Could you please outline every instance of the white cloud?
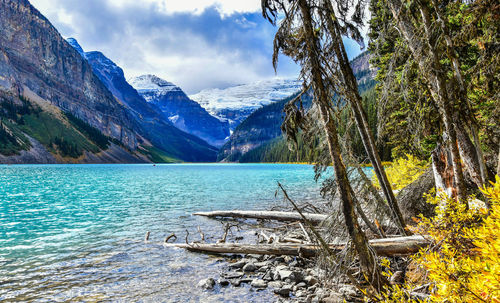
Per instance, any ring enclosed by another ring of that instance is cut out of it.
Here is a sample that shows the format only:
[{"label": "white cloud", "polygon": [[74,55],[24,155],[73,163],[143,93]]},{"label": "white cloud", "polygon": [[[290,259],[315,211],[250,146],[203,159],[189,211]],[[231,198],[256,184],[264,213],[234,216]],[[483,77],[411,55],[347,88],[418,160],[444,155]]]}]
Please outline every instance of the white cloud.
[{"label": "white cloud", "polygon": [[[143,74],[155,74],[182,87],[189,95],[205,88],[222,88],[236,84],[240,84],[273,77],[274,73],[271,62],[272,44],[274,29],[260,14],[260,0],[70,0],[31,0],[32,4],[42,12],[56,27],[64,37],[74,37],[79,41],[85,51],[101,51],[123,69],[127,77],[137,76]],[[284,77],[297,75],[297,68],[285,59],[280,66],[280,75]]]},{"label": "white cloud", "polygon": [[[206,9],[210,7],[216,7],[223,17],[236,13],[250,13],[259,11],[261,8],[261,0],[102,0],[117,8],[123,8],[131,5],[142,6],[154,5],[160,11],[164,13],[173,13],[184,12],[196,14],[200,14]],[[54,5],[54,0],[32,0],[31,2],[43,12],[53,12],[59,10],[57,5]]]}]

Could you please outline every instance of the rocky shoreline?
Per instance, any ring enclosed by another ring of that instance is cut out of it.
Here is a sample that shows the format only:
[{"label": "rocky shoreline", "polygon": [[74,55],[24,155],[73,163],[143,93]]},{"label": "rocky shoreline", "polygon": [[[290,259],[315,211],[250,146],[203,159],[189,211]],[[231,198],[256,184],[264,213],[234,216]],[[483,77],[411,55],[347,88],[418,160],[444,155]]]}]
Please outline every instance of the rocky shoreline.
[{"label": "rocky shoreline", "polygon": [[334,288],[329,285],[323,285],[321,277],[326,273],[322,270],[318,269],[314,260],[300,257],[260,255],[230,255],[223,258],[227,264],[226,271],[222,272],[219,278],[208,278],[200,280],[197,285],[199,287],[209,291],[213,290],[216,286],[223,287],[239,287],[243,284],[249,284],[252,290],[259,291],[265,289],[269,289],[276,294],[276,302],[327,302],[331,303],[342,302],[356,302],[360,295],[355,287],[346,283],[340,283]]}]

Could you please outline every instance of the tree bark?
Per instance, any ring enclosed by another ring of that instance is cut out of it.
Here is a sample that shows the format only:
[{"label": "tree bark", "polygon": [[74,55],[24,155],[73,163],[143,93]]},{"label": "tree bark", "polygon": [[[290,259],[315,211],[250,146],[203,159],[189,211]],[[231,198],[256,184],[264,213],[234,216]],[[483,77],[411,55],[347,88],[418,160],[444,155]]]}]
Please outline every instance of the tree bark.
[{"label": "tree bark", "polygon": [[[334,40],[335,44],[334,48],[348,93],[347,99],[351,106],[359,133],[366,152],[373,166],[374,170],[383,192],[387,200],[393,216],[392,216],[400,232],[404,235],[408,233],[405,229],[405,223],[386,173],[382,165],[380,157],[378,153],[373,135],[369,128],[365,112],[362,106],[362,99],[359,93],[357,82],[351,67],[349,61],[343,42],[338,22],[330,16],[324,16],[327,22],[330,34]],[[335,12],[329,1],[324,1],[330,11]]]},{"label": "tree bark", "polygon": [[333,163],[336,179],[339,190],[345,222],[349,233],[359,257],[361,269],[372,285],[379,289],[382,278],[373,256],[369,248],[366,236],[359,224],[354,208],[355,206],[352,195],[352,189],[349,182],[346,170],[341,158],[340,145],[338,141],[338,132],[333,118],[330,114],[329,106],[330,100],[322,75],[322,69],[319,60],[319,51],[318,40],[315,36],[310,9],[306,0],[298,0],[298,4],[302,15],[303,26],[310,64],[313,86],[313,90],[315,95],[314,102],[318,105],[326,137],[330,155]]},{"label": "tree bark", "polygon": [[[466,166],[470,174],[472,169],[475,173],[479,170],[479,178],[480,183],[474,181],[479,188],[482,188],[488,179],[486,166],[484,156],[481,147],[475,118],[473,115],[469,99],[468,99],[464,81],[460,67],[460,63],[456,51],[455,47],[449,33],[449,28],[440,12],[439,4],[436,0],[432,0],[437,22],[441,28],[447,47],[447,56],[452,63],[454,74],[456,84],[454,86],[458,88],[458,93],[455,93],[458,97],[467,108],[467,115],[471,121],[470,130],[475,144],[471,143],[474,148],[477,159],[475,161],[471,160],[467,161],[470,164],[474,163],[475,167]],[[459,133],[462,128],[458,128],[457,130]]]},{"label": "tree bark", "polygon": [[[230,211],[222,211],[200,212],[194,213],[193,215],[209,217],[226,217],[239,218],[262,219],[266,220],[289,221],[296,221],[303,222],[304,220],[299,213],[293,212],[266,211],[249,211],[234,210]],[[314,224],[319,224],[327,219],[328,215],[318,214],[313,214],[303,213],[307,220]]]},{"label": "tree bark", "polygon": [[451,164],[450,156],[447,149],[446,149],[439,144],[432,153],[432,164],[433,170],[436,189],[445,192],[449,196],[453,196],[455,187],[454,185],[453,170]]},{"label": "tree bark", "polygon": [[[412,55],[419,65],[420,69],[427,75],[428,81],[428,87],[433,99],[439,108],[445,128],[447,145],[451,152],[451,156],[453,172],[453,176],[455,180],[456,194],[459,200],[466,201],[467,196],[465,182],[460,160],[460,156],[457,144],[456,127],[455,122],[452,117],[453,106],[446,88],[446,73],[441,64],[433,46],[430,40],[431,25],[428,12],[425,6],[420,3],[419,7],[423,20],[424,27],[428,37],[424,39],[427,50],[427,54],[419,54],[424,47],[420,42],[420,39],[414,33],[413,25],[407,20],[403,20],[400,14],[404,11],[400,0],[388,0],[391,11],[400,31],[407,43]],[[430,67],[426,67],[425,57],[430,59]]]},{"label": "tree bark", "polygon": [[[187,249],[192,251],[214,253],[254,254],[269,255],[291,255],[296,256],[301,255],[305,257],[313,257],[322,251],[322,247],[318,245],[306,244],[257,244],[225,243],[210,244],[204,243],[165,243],[164,247],[174,247]],[[382,239],[370,240],[370,245],[378,255],[385,256],[391,256],[412,254],[417,252],[422,248],[428,246],[430,242],[421,236],[411,236],[407,237],[387,238]],[[330,249],[334,252],[339,252],[345,248],[347,244],[329,244]]]}]

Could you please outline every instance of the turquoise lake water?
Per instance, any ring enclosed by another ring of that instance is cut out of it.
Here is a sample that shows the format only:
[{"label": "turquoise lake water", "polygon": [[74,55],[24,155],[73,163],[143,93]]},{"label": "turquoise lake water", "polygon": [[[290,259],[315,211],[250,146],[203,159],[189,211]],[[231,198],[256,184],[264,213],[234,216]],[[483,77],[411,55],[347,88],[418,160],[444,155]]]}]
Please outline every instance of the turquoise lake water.
[{"label": "turquoise lake water", "polygon": [[[290,195],[298,200],[318,201],[319,197],[319,185],[314,182],[313,167],[306,165],[263,164],[175,164],[171,165],[0,165],[0,301],[35,301],[42,302],[65,301],[162,302],[266,302],[277,299],[267,290],[255,294],[248,286],[223,288],[208,292],[195,287],[199,280],[208,277],[217,278],[226,265],[217,257],[164,247],[160,244],[167,235],[175,232],[183,243],[187,228],[190,233],[190,240],[199,240],[197,226],[201,227],[210,241],[215,242],[222,234],[221,223],[215,220],[192,216],[192,212],[225,209],[268,209],[274,205],[284,203],[280,197],[275,197],[278,180],[288,189]],[[143,241],[146,231],[151,231],[150,244]]]}]

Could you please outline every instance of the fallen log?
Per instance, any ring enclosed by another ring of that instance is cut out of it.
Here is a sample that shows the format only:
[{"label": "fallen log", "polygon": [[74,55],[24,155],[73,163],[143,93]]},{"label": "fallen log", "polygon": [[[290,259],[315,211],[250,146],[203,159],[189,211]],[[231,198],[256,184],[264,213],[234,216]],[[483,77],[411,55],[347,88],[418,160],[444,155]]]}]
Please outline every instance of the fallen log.
[{"label": "fallen log", "polygon": [[[295,212],[266,211],[246,211],[235,210],[231,211],[222,211],[200,212],[194,213],[193,215],[209,217],[223,217],[240,218],[263,219],[267,220],[288,221],[304,221],[300,214]],[[316,214],[304,213],[304,216],[312,223],[319,224],[327,218],[327,215],[320,214]]]},{"label": "fallen log", "polygon": [[[202,243],[169,243],[163,245],[167,247],[177,247],[199,252],[218,253],[252,254],[271,255],[290,255],[297,256],[300,254],[306,257],[311,257],[316,255],[321,250],[320,246],[312,244],[286,244],[282,243],[276,244],[257,244],[225,243],[212,244]],[[406,255],[418,252],[420,248],[426,247],[430,242],[423,237],[418,235],[412,236],[369,240],[370,245],[378,255],[385,256]],[[330,244],[330,248],[334,251],[339,251],[345,248],[345,244]]]}]

